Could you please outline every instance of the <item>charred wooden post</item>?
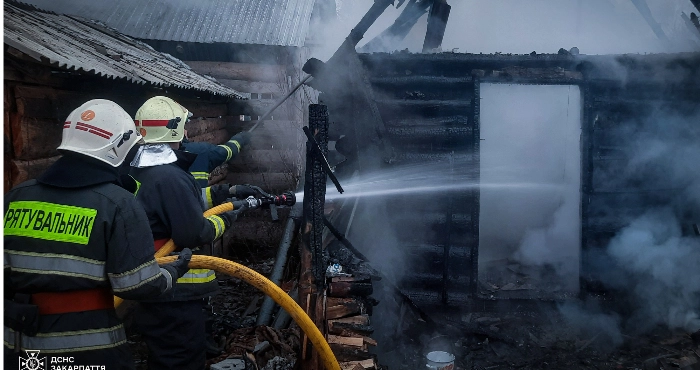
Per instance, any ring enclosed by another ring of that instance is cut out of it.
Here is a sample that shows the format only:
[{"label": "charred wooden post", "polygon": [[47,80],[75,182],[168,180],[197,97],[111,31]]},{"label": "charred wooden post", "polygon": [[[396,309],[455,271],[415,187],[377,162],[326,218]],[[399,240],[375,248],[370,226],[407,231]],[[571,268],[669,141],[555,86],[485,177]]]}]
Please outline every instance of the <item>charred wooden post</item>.
[{"label": "charred wooden post", "polygon": [[[304,226],[303,237],[304,243],[311,253],[312,257],[312,272],[316,288],[320,290],[324,288],[324,281],[325,265],[323,259],[322,240],[324,224],[324,211],[327,177],[322,164],[323,158],[316,154],[316,149],[311,143],[307,142],[307,156],[304,191]],[[328,111],[326,105],[313,104],[309,105],[309,128],[324,155],[328,152]]]},{"label": "charred wooden post", "polygon": [[440,48],[442,43],[447,22],[449,17],[451,6],[447,4],[446,0],[435,0],[432,5],[428,19],[428,24],[425,38],[422,51],[424,53],[432,51]]},{"label": "charred wooden post", "polygon": [[[322,164],[323,158],[315,153],[319,148],[325,156],[328,150],[328,111],[326,105],[313,104],[309,106],[309,129],[318,144],[318,148],[313,143],[307,142],[307,156],[304,188],[303,219],[301,261],[301,273],[299,284],[301,303],[310,317],[323,332],[324,330],[324,315],[325,267],[322,242],[324,225],[324,210],[327,176]],[[319,357],[316,351],[312,349],[310,355],[307,350],[312,347],[308,344],[305,335],[302,342],[301,367],[305,369],[321,369],[322,367]]]}]

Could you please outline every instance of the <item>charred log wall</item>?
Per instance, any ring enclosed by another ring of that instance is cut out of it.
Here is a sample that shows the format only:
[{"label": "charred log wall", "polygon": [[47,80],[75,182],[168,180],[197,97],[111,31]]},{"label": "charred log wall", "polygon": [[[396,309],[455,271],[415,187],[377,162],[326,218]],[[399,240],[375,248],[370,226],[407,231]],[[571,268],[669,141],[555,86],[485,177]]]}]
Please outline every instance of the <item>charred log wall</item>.
[{"label": "charred log wall", "polygon": [[[622,150],[633,137],[620,137],[622,124],[642,126],[644,119],[659,111],[685,115],[699,114],[700,100],[699,54],[634,56],[576,56],[561,51],[559,55],[541,55],[397,54],[376,54],[360,55],[370,80],[387,133],[385,138],[396,151],[392,168],[418,163],[447,163],[450,172],[478,168],[479,148],[479,82],[533,84],[573,84],[581,87],[583,98],[582,137],[582,247],[584,251],[604,245],[633,215],[647,208],[670,203],[674,197],[673,189],[654,189],[643,181],[624,178],[621,170],[630,164],[630,158],[622,157]],[[411,264],[401,285],[402,291],[420,304],[433,306],[463,306],[475,297],[477,278],[479,191],[463,191],[440,202],[435,200],[387,203],[393,223],[400,231],[400,243]],[[582,273],[585,279],[587,271],[584,259]],[[339,130],[350,130],[341,123]],[[610,215],[623,215],[617,219]]]}]

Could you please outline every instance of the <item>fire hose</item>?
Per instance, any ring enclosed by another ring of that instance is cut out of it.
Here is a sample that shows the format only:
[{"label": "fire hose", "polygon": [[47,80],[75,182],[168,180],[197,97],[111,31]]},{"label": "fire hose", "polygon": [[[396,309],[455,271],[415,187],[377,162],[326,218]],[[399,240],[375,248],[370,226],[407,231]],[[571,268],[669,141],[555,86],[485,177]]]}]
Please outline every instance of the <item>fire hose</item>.
[{"label": "fire hose", "polygon": [[[340,370],[339,364],[329,345],[320,331],[309,317],[304,311],[291,297],[275,284],[255,271],[246,267],[231,261],[216,257],[197,255],[193,255],[189,265],[190,268],[204,268],[211,269],[243,280],[260,290],[270,297],[286,311],[292,317],[309,339],[318,352],[327,370]],[[168,256],[157,258],[157,263],[162,264],[174,262],[178,256]]]},{"label": "fire hose", "polygon": [[[339,364],[329,345],[318,328],[301,307],[285,292],[274,283],[255,271],[232,261],[216,257],[197,255],[193,255],[189,264],[189,268],[200,268],[211,269],[244,280],[270,297],[289,314],[307,336],[318,352],[327,370],[340,370]],[[155,253],[156,261],[160,264],[174,263],[178,256],[167,256],[176,249],[172,238]],[[295,201],[294,193],[286,193],[280,196],[269,196],[262,200],[249,197],[249,203],[256,201],[260,205],[271,202],[275,203],[288,204]],[[204,212],[204,217],[234,210],[234,202],[228,202],[212,208]],[[114,306],[117,307],[122,303],[123,299],[114,296]]]}]

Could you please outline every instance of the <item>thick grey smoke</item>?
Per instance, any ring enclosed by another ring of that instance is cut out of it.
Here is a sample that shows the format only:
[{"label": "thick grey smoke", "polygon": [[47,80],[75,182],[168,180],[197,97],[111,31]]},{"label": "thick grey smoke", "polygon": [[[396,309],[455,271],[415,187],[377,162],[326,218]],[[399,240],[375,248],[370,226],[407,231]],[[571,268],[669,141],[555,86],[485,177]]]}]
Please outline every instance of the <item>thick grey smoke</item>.
[{"label": "thick grey smoke", "polygon": [[[539,187],[481,187],[480,216],[480,240],[479,253],[480,279],[505,284],[514,280],[505,276],[506,281],[501,281],[498,271],[505,269],[504,259],[525,266],[528,288],[551,292],[555,285],[568,292],[575,293],[578,289],[580,237],[580,144],[581,95],[577,86],[540,86],[493,84],[481,84],[481,118],[480,179],[482,184],[498,183],[503,184],[536,183]],[[543,276],[547,269],[553,269],[556,275],[549,278]]]},{"label": "thick grey smoke", "polygon": [[[640,215],[628,220],[628,224],[610,242],[604,255],[593,260],[600,262],[598,274],[601,281],[612,289],[630,292],[636,306],[630,325],[642,331],[660,323],[672,328],[700,330],[700,236],[696,235],[693,226],[700,222],[700,173],[697,166],[697,160],[700,156],[700,128],[696,125],[700,120],[700,113],[684,117],[659,110],[639,124],[632,122],[621,125],[617,138],[630,144],[623,150],[629,161],[623,172],[603,183],[607,186],[629,186],[635,184],[663,197],[656,207],[644,207],[643,200],[638,200],[639,204],[629,204],[647,209]],[[614,264],[606,265],[603,258],[608,258]]]},{"label": "thick grey smoke", "polygon": [[681,328],[691,331],[700,330],[700,254],[700,238],[683,236],[681,231],[680,222],[669,207],[651,210],[635,220],[612,240],[608,247],[608,254],[627,275],[627,279],[622,281],[610,281],[609,284],[615,286],[626,286],[636,299],[636,309],[630,322],[631,326],[642,331],[652,328],[654,325],[663,324],[671,328]]}]

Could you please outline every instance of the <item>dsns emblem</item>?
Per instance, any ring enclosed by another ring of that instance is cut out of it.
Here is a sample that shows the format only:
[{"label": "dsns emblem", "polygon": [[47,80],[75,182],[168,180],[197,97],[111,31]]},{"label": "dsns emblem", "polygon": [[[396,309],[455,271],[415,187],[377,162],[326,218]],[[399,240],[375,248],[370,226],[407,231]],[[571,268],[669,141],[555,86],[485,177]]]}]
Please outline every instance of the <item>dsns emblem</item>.
[{"label": "dsns emblem", "polygon": [[22,358],[20,355],[19,362],[19,370],[46,370],[46,357],[40,358],[38,357],[41,350],[25,350],[27,358]]}]

